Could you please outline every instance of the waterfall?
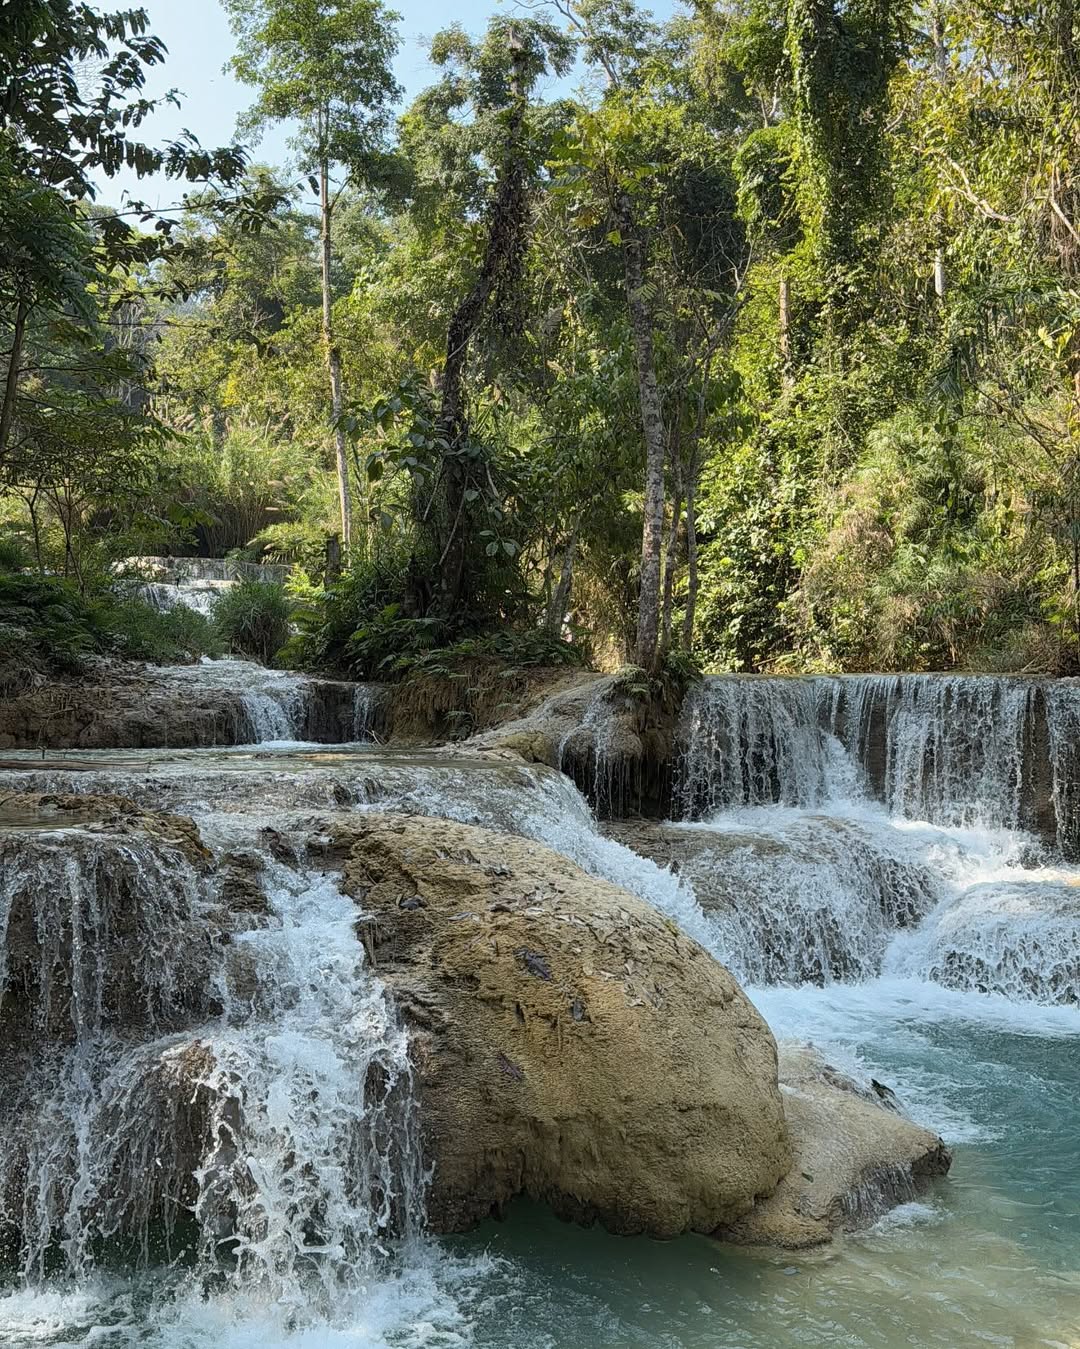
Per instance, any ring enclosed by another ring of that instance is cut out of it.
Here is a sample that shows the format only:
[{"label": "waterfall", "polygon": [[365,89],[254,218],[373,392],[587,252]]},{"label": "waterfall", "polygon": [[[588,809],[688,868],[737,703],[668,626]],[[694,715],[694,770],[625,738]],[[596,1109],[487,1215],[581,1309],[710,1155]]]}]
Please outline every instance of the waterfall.
[{"label": "waterfall", "polygon": [[236,694],[247,722],[247,743],[293,742],[305,739],[313,707],[314,692],[311,682],[304,676],[283,671],[273,670],[255,663],[236,659],[213,660],[205,659],[192,666],[161,667],[159,674],[165,681],[181,690],[186,688],[217,689]]},{"label": "waterfall", "polygon": [[[924,1122],[977,1128],[976,1108],[999,1127],[998,1104],[963,1105],[985,1090],[993,1039],[1024,1041],[997,1101],[1031,1097],[1024,1056],[1046,1055],[1046,1044],[1016,1030],[1066,1026],[1080,1004],[1080,872],[1069,865],[1078,848],[1080,686],[1073,682],[894,676],[706,680],[687,702],[676,822],[635,819],[601,827],[575,784],[554,769],[459,748],[408,752],[369,745],[311,746],[312,692],[298,677],[235,661],[160,672],[184,697],[211,686],[243,697],[254,743],[231,750],[80,752],[75,761],[22,759],[0,771],[0,1261],[21,1284],[0,1312],[0,1341],[200,1347],[365,1344],[375,1347],[587,1343],[615,1267],[637,1258],[651,1278],[656,1256],[624,1241],[583,1296],[580,1254],[600,1233],[545,1235],[535,1213],[479,1238],[492,1252],[421,1239],[427,1180],[409,1038],[357,935],[359,909],[336,883],[335,829],[352,812],[373,809],[450,818],[539,840],[586,870],[640,895],[732,968],[780,1034],[815,1039],[839,1067],[891,1083]],[[742,1311],[719,1322],[715,1297],[690,1343],[795,1344],[776,1330],[775,1308],[806,1295],[785,1261],[704,1265],[702,1281],[747,1274],[747,1290],[724,1298]],[[610,1323],[619,1341],[684,1343],[685,1273],[699,1242],[665,1246],[677,1271],[670,1322]],[[581,760],[611,792],[612,722],[599,701],[583,706]],[[367,740],[378,712],[375,690],[340,686],[333,711],[347,734]],[[566,1292],[549,1290],[551,1257],[520,1254],[528,1242],[579,1240]],[[1071,1176],[1071,1135],[1048,1140],[1032,1111],[1016,1127],[1019,1159],[1057,1147]],[[838,1262],[900,1243],[900,1226],[835,1254]],[[1076,1074],[1063,1071],[1047,1110],[1061,1113]],[[972,1321],[963,1307],[938,1339],[957,1343]],[[1052,1191],[1023,1204],[1024,1241]],[[913,1240],[913,1288],[925,1274],[925,1237]],[[848,1270],[859,1304],[843,1328],[866,1326],[864,1293]],[[1004,1204],[997,1178],[988,1222],[998,1232]],[[819,1323],[826,1339],[839,1323],[830,1299]],[[775,1281],[764,1321],[760,1270]],[[101,1288],[106,1310],[72,1308],[69,1295],[91,1305]],[[987,1335],[1013,1336],[1012,1325],[987,1321]],[[1046,1282],[1035,1281],[1044,1331]]]},{"label": "waterfall", "polygon": [[875,977],[884,970],[978,993],[992,992],[1019,1000],[1080,1004],[1080,878],[1051,864],[1075,856],[1080,838],[1080,683],[985,676],[869,675],[783,678],[734,676],[706,679],[686,701],[676,799],[682,813],[711,843],[682,872],[708,902],[714,949],[747,981],[758,984],[848,981]]},{"label": "waterfall", "polygon": [[[253,915],[231,915],[217,870],[199,867],[201,844],[161,838],[156,818],[129,814],[87,826],[54,820],[0,824],[0,947],[4,1009],[4,1090],[0,1094],[0,1247],[15,1252],[24,1279],[38,1281],[57,1267],[82,1278],[113,1248],[145,1265],[190,1252],[204,1274],[291,1305],[327,1312],[342,1291],[358,1291],[384,1259],[388,1239],[420,1231],[425,1186],[407,1037],[378,979],[365,967],[355,905],[327,875],[256,852],[265,905]],[[238,842],[257,845],[256,825],[233,822],[215,840],[220,857],[235,857]]]},{"label": "waterfall", "polygon": [[178,607],[186,607],[206,617],[212,616],[215,603],[224,591],[230,589],[233,583],[220,581],[196,581],[169,582],[157,581],[140,582],[132,588],[134,595],[161,612],[168,612]]},{"label": "waterfall", "polygon": [[683,747],[675,793],[682,815],[697,819],[719,810],[776,803],[808,808],[834,798],[858,796],[883,802],[894,815],[952,826],[975,825],[1014,829],[1040,827],[1051,817],[1051,832],[1067,833],[1077,771],[1076,731],[1080,721],[1080,687],[1076,681],[1046,681],[990,676],[940,675],[867,675],[791,677],[726,676],[707,679],[688,696],[682,728]]},{"label": "waterfall", "polygon": [[352,740],[357,743],[368,742],[375,738],[375,726],[384,690],[379,684],[359,683],[355,687],[353,697],[352,722]]}]

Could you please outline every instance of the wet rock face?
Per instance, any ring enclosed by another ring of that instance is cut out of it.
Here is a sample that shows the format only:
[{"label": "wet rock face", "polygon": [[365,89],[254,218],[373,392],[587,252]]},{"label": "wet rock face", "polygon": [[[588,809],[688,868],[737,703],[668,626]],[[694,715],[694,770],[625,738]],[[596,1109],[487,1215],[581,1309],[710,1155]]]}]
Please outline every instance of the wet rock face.
[{"label": "wet rock face", "polygon": [[[0,703],[0,750],[36,748],[193,748],[247,744],[266,739],[292,738],[327,743],[351,741],[354,733],[356,685],[336,681],[295,679],[296,689],[273,696],[264,691],[197,677],[201,667],[169,669],[97,661],[89,664],[86,676],[70,681],[55,681]],[[243,663],[217,662],[223,676]],[[261,734],[268,713],[273,733]]]},{"label": "wet rock face", "polygon": [[144,1026],[150,1030],[166,1029],[207,1008],[213,947],[221,933],[209,919],[208,856],[190,819],[144,811],[123,798],[27,794],[0,795],[0,993],[3,1009],[0,1043],[42,1037],[53,1046],[110,1028]]},{"label": "wet rock face", "polygon": [[774,1039],[726,969],[649,906],[535,843],[441,820],[371,814],[340,827],[334,848],[348,851],[344,886],[357,900],[369,955],[411,1029],[427,1151],[434,1168],[428,1216],[435,1231],[464,1230],[523,1194],[547,1203],[564,1218],[601,1223],[614,1232],[670,1236],[686,1230],[709,1231],[749,1210],[756,1196],[771,1192],[789,1166],[789,1149],[777,1085]]},{"label": "wet rock face", "polygon": [[864,979],[878,974],[889,943],[898,930],[917,926],[941,899],[940,879],[900,833],[865,827],[856,821],[809,815],[766,828],[683,826],[643,820],[608,822],[604,832],[644,856],[688,879],[701,906],[716,925],[717,939],[739,978],[753,984],[804,984]]},{"label": "wet rock face", "polygon": [[676,709],[630,692],[616,676],[591,676],[553,694],[527,713],[471,740],[477,748],[511,750],[530,762],[546,764],[567,774],[603,818],[619,818],[632,811],[651,816],[667,815],[670,803],[676,732]]},{"label": "wet rock face", "polygon": [[867,1226],[894,1206],[916,1199],[934,1179],[948,1173],[952,1156],[940,1137],[905,1118],[892,1091],[875,1082],[867,1089],[826,1063],[813,1047],[785,1044],[780,1051],[779,1070],[785,1113],[793,1142],[794,1164],[777,1189],[736,1222],[724,1225],[716,1235],[740,1243],[799,1248],[823,1244],[838,1234]]}]

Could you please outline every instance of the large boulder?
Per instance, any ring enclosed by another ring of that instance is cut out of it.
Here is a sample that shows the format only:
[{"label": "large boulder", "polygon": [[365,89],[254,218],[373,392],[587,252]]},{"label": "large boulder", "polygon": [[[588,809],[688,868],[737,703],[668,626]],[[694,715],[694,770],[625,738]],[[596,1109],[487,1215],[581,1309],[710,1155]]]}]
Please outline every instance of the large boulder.
[{"label": "large boulder", "polygon": [[749,1213],[722,1228],[720,1236],[739,1243],[799,1248],[823,1244],[839,1233],[866,1226],[893,1207],[918,1198],[933,1178],[947,1174],[952,1158],[941,1138],[905,1117],[893,1093],[875,1082],[867,1089],[827,1064],[816,1050],[806,1045],[782,1045],[779,1070],[785,1111],[794,1149],[794,1164],[774,1192],[757,1203]]},{"label": "large boulder", "polygon": [[776,1077],[776,1048],[767,1026],[725,969],[656,910],[534,842],[438,819],[370,814],[339,826],[334,851],[347,850],[344,885],[362,908],[363,933],[373,962],[412,1031],[426,1149],[434,1168],[428,1215],[435,1231],[460,1231],[499,1211],[517,1195],[530,1195],[569,1219],[600,1222],[614,1232],[671,1236],[686,1230],[708,1232],[748,1212],[756,1199],[771,1192],[790,1166],[790,1151]]}]

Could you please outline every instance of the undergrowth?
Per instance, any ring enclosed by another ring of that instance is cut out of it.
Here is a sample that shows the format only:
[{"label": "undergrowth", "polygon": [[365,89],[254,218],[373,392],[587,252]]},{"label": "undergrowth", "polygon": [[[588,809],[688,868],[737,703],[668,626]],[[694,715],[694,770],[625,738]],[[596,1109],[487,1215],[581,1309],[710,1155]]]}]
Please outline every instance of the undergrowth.
[{"label": "undergrowth", "polygon": [[71,581],[6,569],[2,563],[13,561],[6,552],[0,560],[0,690],[10,696],[55,675],[77,675],[84,670],[87,657],[99,656],[164,664],[186,662],[221,650],[212,626],[205,617],[181,606],[163,613],[134,595],[106,587],[86,594]]},{"label": "undergrowth", "polygon": [[247,579],[225,591],[215,602],[213,610],[213,626],[222,644],[233,653],[249,656],[267,665],[271,664],[279,651],[286,645],[290,634],[290,603],[283,587],[273,583]]}]

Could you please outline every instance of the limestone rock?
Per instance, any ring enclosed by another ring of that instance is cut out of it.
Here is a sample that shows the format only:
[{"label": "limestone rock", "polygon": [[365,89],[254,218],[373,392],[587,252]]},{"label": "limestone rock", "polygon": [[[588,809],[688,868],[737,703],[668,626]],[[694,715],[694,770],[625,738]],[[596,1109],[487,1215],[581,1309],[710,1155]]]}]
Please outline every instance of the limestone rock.
[{"label": "limestone rock", "polygon": [[601,815],[620,817],[632,809],[651,815],[664,814],[669,806],[676,726],[675,709],[632,691],[624,678],[618,675],[594,676],[560,689],[524,715],[470,741],[476,748],[512,750],[530,762],[547,764],[570,775]]},{"label": "limestone rock", "polygon": [[436,1231],[464,1230],[522,1194],[546,1202],[564,1218],[601,1222],[612,1231],[670,1236],[686,1230],[709,1231],[742,1215],[788,1171],[790,1154],[776,1078],[776,1046],[765,1023],[724,968],[653,908],[533,842],[437,819],[369,814],[339,827],[335,851],[349,850],[344,885],[364,910],[364,935],[373,963],[412,1029],[426,1143],[434,1171],[428,1214]]},{"label": "limestone rock", "polygon": [[740,1243],[799,1248],[823,1244],[839,1233],[867,1225],[896,1205],[914,1200],[932,1178],[946,1174],[952,1158],[941,1138],[904,1117],[891,1091],[877,1084],[868,1090],[827,1064],[817,1051],[809,1046],[783,1045],[780,1052],[780,1083],[794,1151],[794,1165],[773,1194],[758,1202],[750,1213],[722,1228],[716,1235]]},{"label": "limestone rock", "polygon": [[5,994],[0,1040],[24,1043],[39,1037],[60,1044],[106,1028],[168,1029],[208,1010],[208,988],[217,928],[210,920],[210,858],[191,819],[145,811],[124,798],[29,793],[0,795],[0,871],[4,881],[0,904],[0,985]]},{"label": "limestone rock", "polygon": [[[85,671],[76,678],[51,680],[0,701],[0,749],[76,748],[87,749],[132,748],[193,748],[249,743],[253,738],[252,718],[240,691],[208,683],[171,678],[167,670],[121,662],[87,659]],[[328,680],[310,680],[307,685],[301,738],[327,743],[352,740],[355,708],[355,684]]]}]

